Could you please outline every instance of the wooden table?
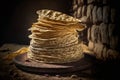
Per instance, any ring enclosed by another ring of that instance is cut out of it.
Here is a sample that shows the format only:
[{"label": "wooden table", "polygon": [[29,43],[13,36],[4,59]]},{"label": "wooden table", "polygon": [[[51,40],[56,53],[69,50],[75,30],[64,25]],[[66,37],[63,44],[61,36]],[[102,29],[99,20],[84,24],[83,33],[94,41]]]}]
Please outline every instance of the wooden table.
[{"label": "wooden table", "polygon": [[94,80],[91,76],[92,72],[93,71],[89,69],[84,71],[74,73],[58,74],[51,75],[47,74],[34,74],[25,72],[17,68],[12,61],[13,60],[6,60],[2,59],[3,57],[11,53],[12,52],[13,52],[21,48],[22,47],[28,46],[27,45],[11,44],[4,44],[0,49],[0,80]]}]

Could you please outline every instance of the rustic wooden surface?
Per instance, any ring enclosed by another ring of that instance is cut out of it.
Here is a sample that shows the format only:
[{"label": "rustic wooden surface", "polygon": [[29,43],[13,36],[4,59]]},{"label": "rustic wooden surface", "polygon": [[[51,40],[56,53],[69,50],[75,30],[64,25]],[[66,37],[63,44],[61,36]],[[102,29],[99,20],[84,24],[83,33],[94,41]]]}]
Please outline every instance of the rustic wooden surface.
[{"label": "rustic wooden surface", "polygon": [[4,44],[0,49],[0,80],[95,80],[89,75],[91,74],[91,70],[87,70],[79,73],[72,73],[68,74],[70,73],[64,74],[56,74],[52,75],[48,74],[38,74],[40,75],[36,74],[28,73],[21,70],[16,67],[12,61],[13,60],[6,60],[2,58],[9,54],[21,48],[22,47],[28,46],[26,45],[10,44]]}]

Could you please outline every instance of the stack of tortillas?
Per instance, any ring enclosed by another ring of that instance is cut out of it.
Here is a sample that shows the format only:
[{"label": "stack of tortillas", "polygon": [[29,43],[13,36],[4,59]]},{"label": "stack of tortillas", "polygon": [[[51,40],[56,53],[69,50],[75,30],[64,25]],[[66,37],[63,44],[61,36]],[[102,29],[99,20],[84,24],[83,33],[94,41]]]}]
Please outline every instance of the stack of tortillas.
[{"label": "stack of tortillas", "polygon": [[30,30],[32,34],[28,37],[31,38],[30,46],[29,47],[28,58],[35,61],[49,63],[65,63],[69,62],[76,61],[83,57],[82,50],[80,43],[79,43],[77,30],[80,31],[84,29],[86,27],[78,23],[81,21],[77,19],[67,15],[60,12],[55,11],[51,10],[41,10],[37,11],[38,16],[39,14],[38,22],[34,23],[33,24],[31,28],[28,30]]}]

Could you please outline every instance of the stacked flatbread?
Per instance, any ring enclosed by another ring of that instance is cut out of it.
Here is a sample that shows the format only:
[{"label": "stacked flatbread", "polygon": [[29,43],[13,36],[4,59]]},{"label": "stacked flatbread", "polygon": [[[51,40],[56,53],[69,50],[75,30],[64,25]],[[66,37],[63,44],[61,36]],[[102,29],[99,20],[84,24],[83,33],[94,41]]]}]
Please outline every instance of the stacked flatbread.
[{"label": "stacked flatbread", "polygon": [[40,10],[36,12],[39,15],[38,22],[34,23],[33,24],[31,28],[28,30],[30,30],[32,34],[28,37],[31,38],[29,49],[28,56],[31,60],[34,60],[39,62],[54,63],[63,63],[70,62],[78,60],[83,57],[82,50],[80,43],[79,43],[77,30],[80,31],[84,29],[86,27],[82,25],[80,25],[79,20],[67,15],[60,12],[55,11],[51,10]]}]

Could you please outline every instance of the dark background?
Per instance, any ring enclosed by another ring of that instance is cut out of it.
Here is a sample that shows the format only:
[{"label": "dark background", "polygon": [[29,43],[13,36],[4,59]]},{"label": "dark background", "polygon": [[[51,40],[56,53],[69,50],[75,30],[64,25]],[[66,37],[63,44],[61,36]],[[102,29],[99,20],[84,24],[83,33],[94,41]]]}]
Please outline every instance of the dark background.
[{"label": "dark background", "polygon": [[1,22],[2,24],[0,26],[0,45],[4,44],[5,43],[12,43],[25,44],[29,44],[30,38],[29,40],[28,35],[31,33],[28,30],[28,28],[30,28],[33,22],[36,22],[38,17],[37,16],[36,11],[42,9],[51,9],[63,12],[70,15],[73,12],[71,11],[72,5],[72,0],[4,0],[0,2],[0,9],[1,7],[0,16]]}]

